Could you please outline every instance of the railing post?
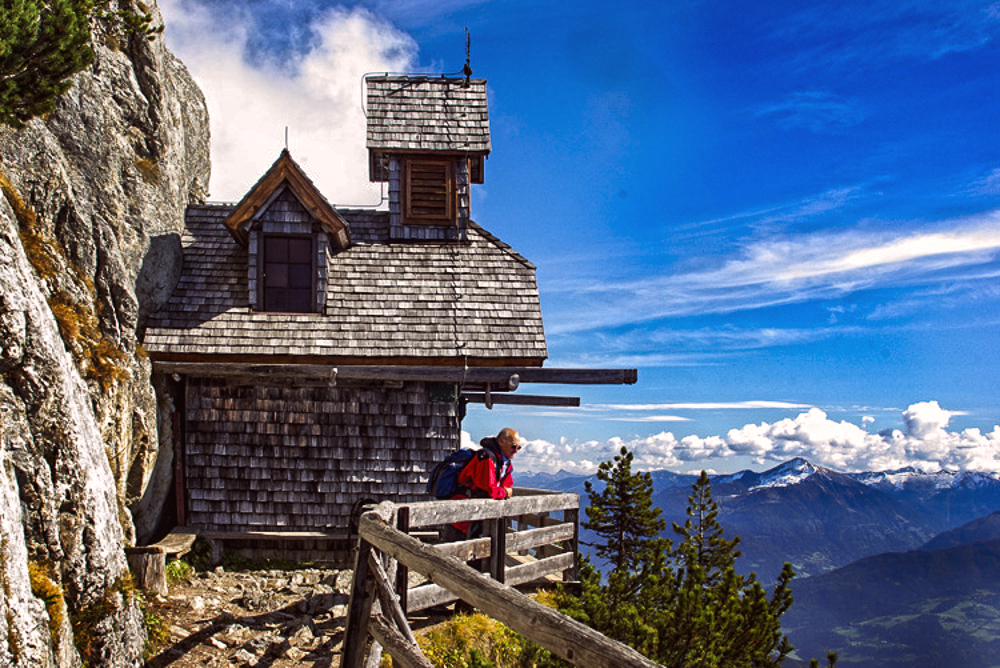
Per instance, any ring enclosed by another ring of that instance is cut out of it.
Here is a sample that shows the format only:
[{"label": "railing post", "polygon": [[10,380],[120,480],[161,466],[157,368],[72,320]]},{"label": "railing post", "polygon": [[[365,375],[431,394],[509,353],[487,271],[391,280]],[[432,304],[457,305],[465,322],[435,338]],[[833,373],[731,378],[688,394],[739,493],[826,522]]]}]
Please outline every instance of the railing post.
[{"label": "railing post", "polygon": [[572,522],[574,529],[572,538],[568,543],[569,549],[573,555],[574,560],[571,568],[564,571],[563,576],[564,581],[574,582],[578,582],[580,578],[579,573],[579,556],[578,552],[579,542],[579,508],[564,509],[564,522]]},{"label": "railing post", "polygon": [[367,584],[369,567],[368,556],[372,549],[372,545],[362,538],[360,538],[345,629],[344,643],[342,650],[342,668],[361,668],[365,657],[365,650],[368,638],[368,627],[373,599],[373,593]]},{"label": "railing post", "polygon": [[[409,583],[408,569],[403,563],[398,562],[395,581],[395,589],[402,610],[407,610],[407,603]],[[397,527],[400,532],[409,535],[409,507],[403,506],[397,510]]]},{"label": "railing post", "polygon": [[491,541],[491,550],[489,568],[490,573],[493,579],[502,584],[505,582],[506,532],[506,517],[499,517],[488,522]]}]

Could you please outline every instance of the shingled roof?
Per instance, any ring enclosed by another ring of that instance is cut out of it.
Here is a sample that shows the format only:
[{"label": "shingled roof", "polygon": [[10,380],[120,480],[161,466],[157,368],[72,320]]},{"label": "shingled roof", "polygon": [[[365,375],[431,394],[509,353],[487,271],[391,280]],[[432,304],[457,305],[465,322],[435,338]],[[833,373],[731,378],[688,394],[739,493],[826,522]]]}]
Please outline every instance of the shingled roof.
[{"label": "shingled roof", "polygon": [[366,78],[367,90],[367,145],[370,151],[460,152],[486,155],[491,151],[485,79],[400,76],[371,76]]},{"label": "shingled roof", "polygon": [[150,317],[143,343],[154,359],[171,360],[218,358],[245,361],[342,361],[382,363],[447,363],[448,358],[472,365],[509,364],[540,365],[547,354],[533,265],[473,222],[469,227],[467,243],[389,244],[387,212],[339,210],[351,228],[352,246],[334,253],[329,261],[326,312],[301,314],[253,311],[248,307],[247,250],[229,234],[223,222],[233,211],[233,206],[192,206],[187,211],[182,275],[168,303]]}]

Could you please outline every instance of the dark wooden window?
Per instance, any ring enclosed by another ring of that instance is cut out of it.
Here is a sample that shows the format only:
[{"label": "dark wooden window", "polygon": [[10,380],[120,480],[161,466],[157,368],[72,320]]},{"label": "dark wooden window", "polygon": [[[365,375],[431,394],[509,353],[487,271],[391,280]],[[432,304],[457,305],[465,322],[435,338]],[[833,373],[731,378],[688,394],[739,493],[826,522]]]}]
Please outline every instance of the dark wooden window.
[{"label": "dark wooden window", "polygon": [[263,310],[285,312],[311,312],[315,310],[315,300],[313,239],[309,237],[279,236],[268,235],[263,238],[262,264],[263,270]]},{"label": "dark wooden window", "polygon": [[406,161],[405,186],[405,217],[407,223],[426,223],[433,224],[452,223],[455,218],[455,191],[453,161],[410,159]]}]

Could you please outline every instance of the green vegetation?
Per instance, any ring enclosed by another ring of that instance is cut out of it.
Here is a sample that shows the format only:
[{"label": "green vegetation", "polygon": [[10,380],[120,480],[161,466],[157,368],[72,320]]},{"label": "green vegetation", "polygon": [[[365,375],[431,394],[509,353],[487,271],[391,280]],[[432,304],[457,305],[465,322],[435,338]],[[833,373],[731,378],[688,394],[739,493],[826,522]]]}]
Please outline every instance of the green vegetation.
[{"label": "green vegetation", "polygon": [[164,618],[151,609],[144,600],[140,599],[142,607],[145,628],[147,633],[146,640],[144,647],[144,660],[148,661],[166,644],[170,637],[168,625]]},{"label": "green vegetation", "polygon": [[70,88],[69,77],[87,67],[93,60],[94,54],[90,44],[90,18],[94,3],[90,0],[15,0],[0,4],[0,123],[18,128],[31,118],[52,111],[56,98]]},{"label": "green vegetation", "polygon": [[152,40],[163,30],[163,26],[152,26],[152,14],[144,4],[138,3],[139,11],[111,8],[113,0],[14,0],[0,4],[0,123],[19,129],[31,118],[51,112],[59,96],[70,88],[72,76],[89,66],[95,59],[90,37],[92,21],[102,24],[110,37],[142,36]]},{"label": "green vegetation", "polygon": [[178,584],[188,582],[192,578],[194,571],[193,567],[186,562],[180,559],[175,559],[166,563],[165,573],[168,584]]},{"label": "green vegetation", "polygon": [[672,525],[678,541],[675,545],[658,535],[665,525],[658,508],[651,506],[652,482],[648,474],[632,474],[632,455],[624,447],[614,461],[602,463],[597,476],[606,486],[599,494],[587,484],[590,499],[585,526],[601,538],[594,551],[612,567],[605,583],[595,566],[584,561],[580,597],[561,592],[558,601],[561,611],[632,647],[665,666],[703,667],[730,666],[780,666],[793,648],[780,628],[780,618],[793,603],[789,585],[794,573],[787,563],[769,597],[754,574],[742,575],[734,570],[739,538],[727,539],[717,519],[718,507],[712,499],[710,481],[705,472],[692,487],[685,523]]}]

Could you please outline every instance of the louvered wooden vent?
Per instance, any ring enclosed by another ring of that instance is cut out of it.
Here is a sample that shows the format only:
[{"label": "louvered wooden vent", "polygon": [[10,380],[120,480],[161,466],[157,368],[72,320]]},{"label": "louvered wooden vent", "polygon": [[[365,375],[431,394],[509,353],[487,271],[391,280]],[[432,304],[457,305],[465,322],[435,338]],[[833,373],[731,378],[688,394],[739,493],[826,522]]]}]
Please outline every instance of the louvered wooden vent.
[{"label": "louvered wooden vent", "polygon": [[407,162],[406,179],[406,197],[405,216],[407,222],[435,224],[450,223],[455,220],[455,188],[452,162],[440,161],[410,160]]}]

